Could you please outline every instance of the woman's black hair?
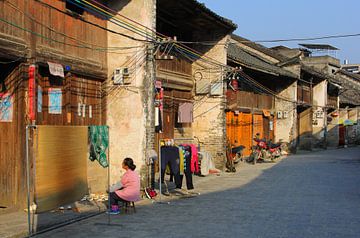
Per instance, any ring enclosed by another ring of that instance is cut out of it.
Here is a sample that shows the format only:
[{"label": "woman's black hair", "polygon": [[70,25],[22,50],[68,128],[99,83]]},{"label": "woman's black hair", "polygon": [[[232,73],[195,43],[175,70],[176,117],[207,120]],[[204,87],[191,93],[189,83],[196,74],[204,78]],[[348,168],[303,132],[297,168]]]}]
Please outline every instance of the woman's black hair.
[{"label": "woman's black hair", "polygon": [[134,163],[132,158],[125,158],[123,162],[127,167],[133,171],[135,170],[136,166]]}]

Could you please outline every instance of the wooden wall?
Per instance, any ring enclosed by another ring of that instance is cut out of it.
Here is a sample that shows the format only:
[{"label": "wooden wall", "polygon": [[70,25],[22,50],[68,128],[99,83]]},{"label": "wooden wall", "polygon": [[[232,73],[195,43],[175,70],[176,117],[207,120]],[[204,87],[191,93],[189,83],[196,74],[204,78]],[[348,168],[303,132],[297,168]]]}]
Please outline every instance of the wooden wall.
[{"label": "wooden wall", "polygon": [[298,102],[309,104],[311,103],[311,96],[310,87],[306,86],[298,85],[297,88],[297,98]]},{"label": "wooden wall", "polygon": [[[52,80],[48,80],[53,76],[42,76],[38,73],[38,84],[42,89],[42,112],[37,112],[37,124],[42,125],[98,125],[105,124],[105,109],[103,104],[102,83],[98,80],[92,79],[86,79],[83,77],[75,75],[74,74],[63,79],[56,77]],[[62,90],[62,114],[53,114],[49,113],[49,88],[57,88]],[[83,107],[85,107],[85,112],[83,115]],[[81,108],[79,113],[79,102]],[[90,105],[91,107],[91,118],[90,115]],[[58,81],[58,83],[53,83],[53,81]]]},{"label": "wooden wall", "polygon": [[249,108],[266,109],[270,110],[273,109],[273,96],[266,95],[243,91],[236,91],[228,90],[226,94],[227,98],[227,104],[229,108]]},{"label": "wooden wall", "polygon": [[11,207],[21,205],[21,203],[25,201],[24,194],[26,194],[26,187],[23,178],[25,178],[25,108],[25,88],[26,83],[23,76],[27,73],[25,66],[18,66],[6,77],[5,82],[7,89],[8,89],[6,93],[10,93],[13,97],[13,115],[12,122],[0,122],[0,206]]},{"label": "wooden wall", "polygon": [[[13,0],[9,1],[0,1],[0,17],[13,25],[8,24],[0,21],[0,34],[12,41],[24,44],[26,48],[30,48],[32,52],[32,57],[41,58],[49,58],[52,53],[59,58],[63,56],[70,57],[82,60],[86,63],[94,63],[98,64],[102,67],[106,68],[106,52],[97,50],[89,49],[83,47],[102,48],[107,47],[107,36],[106,31],[82,21],[79,18],[86,20],[104,27],[106,27],[106,21],[85,11],[78,19],[45,5],[48,4],[62,11],[66,12],[65,1],[61,0],[44,0],[38,1]],[[22,47],[20,54],[23,55],[29,51]],[[8,48],[7,44],[0,41],[0,47]],[[36,34],[29,34],[30,31]]]}]

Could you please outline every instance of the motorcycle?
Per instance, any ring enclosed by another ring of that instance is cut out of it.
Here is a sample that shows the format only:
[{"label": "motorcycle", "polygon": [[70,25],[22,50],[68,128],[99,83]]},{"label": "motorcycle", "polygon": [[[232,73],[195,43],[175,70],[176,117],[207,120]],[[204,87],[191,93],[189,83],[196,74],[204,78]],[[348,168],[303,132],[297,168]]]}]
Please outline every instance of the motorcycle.
[{"label": "motorcycle", "polygon": [[264,155],[267,146],[265,141],[257,138],[254,138],[254,140],[256,143],[256,145],[252,146],[251,149],[251,153],[247,160],[247,162],[255,164],[258,162],[263,162],[265,157]]},{"label": "motorcycle", "polygon": [[281,156],[281,148],[282,144],[281,143],[273,144],[270,139],[270,141],[267,141],[264,139],[253,138],[256,143],[256,145],[252,146],[252,151],[248,159],[247,158],[247,162],[253,162],[251,163],[255,164],[258,162],[264,162],[268,161],[273,163],[275,159]]},{"label": "motorcycle", "polygon": [[270,141],[268,143],[267,150],[269,154],[269,155],[271,158],[271,160],[274,160],[280,157],[281,155],[281,151],[282,143],[279,143],[273,144],[270,139]]},{"label": "motorcycle", "polygon": [[226,172],[236,172],[235,165],[236,164],[243,160],[243,151],[245,148],[246,147],[241,145],[239,146],[233,147],[229,141],[228,140],[226,152],[226,156],[227,160],[226,161],[226,168],[227,168]]}]

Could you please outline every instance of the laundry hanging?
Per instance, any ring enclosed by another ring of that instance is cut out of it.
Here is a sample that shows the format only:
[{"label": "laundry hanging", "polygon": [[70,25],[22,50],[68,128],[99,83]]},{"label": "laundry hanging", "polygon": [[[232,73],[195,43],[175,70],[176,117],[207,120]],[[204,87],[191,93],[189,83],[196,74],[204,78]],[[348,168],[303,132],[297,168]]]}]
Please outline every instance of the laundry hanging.
[{"label": "laundry hanging", "polygon": [[181,103],[179,104],[178,113],[178,123],[192,123],[193,121],[193,104],[191,103]]},{"label": "laundry hanging", "polygon": [[109,145],[109,137],[108,132],[109,134],[108,127],[106,126],[90,126],[89,129],[90,154],[89,159],[92,161],[97,160],[101,166],[105,168],[108,167],[107,153],[106,152]]}]

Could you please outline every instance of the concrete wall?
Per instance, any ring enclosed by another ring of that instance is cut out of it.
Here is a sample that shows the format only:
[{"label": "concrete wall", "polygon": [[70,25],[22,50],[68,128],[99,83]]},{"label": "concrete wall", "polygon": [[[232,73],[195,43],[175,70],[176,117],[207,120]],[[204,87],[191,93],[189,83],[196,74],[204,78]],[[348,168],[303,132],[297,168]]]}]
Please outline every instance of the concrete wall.
[{"label": "concrete wall", "polygon": [[327,146],[330,147],[337,147],[339,144],[339,117],[336,117],[332,116],[332,113],[329,113],[327,117],[331,119],[331,122],[330,119],[327,123]]},{"label": "concrete wall", "polygon": [[[224,90],[220,90],[222,91],[220,96],[202,95],[195,95],[194,117],[193,130],[194,136],[197,136],[201,141],[205,143],[202,147],[202,149],[210,152],[214,159],[217,168],[223,168],[225,161],[226,121],[225,108],[226,101],[224,94]],[[198,61],[193,63],[193,73],[200,72],[203,76],[203,80],[207,80],[210,82],[222,82],[222,67]],[[213,59],[226,66],[227,54],[225,43],[229,36],[225,36],[220,40],[218,45],[213,46],[210,50],[205,53],[205,55]]]},{"label": "concrete wall", "polygon": [[334,72],[338,70],[341,67],[339,59],[329,56],[315,56],[313,57],[304,57],[302,60],[304,63],[317,69],[325,72],[329,74],[334,74]]},{"label": "concrete wall", "polygon": [[313,87],[313,139],[312,143],[313,147],[324,147],[325,139],[326,118],[324,108],[326,106],[327,100],[327,81],[323,81]]},{"label": "concrete wall", "polygon": [[275,141],[277,142],[281,141],[285,142],[290,143],[290,149],[293,145],[295,146],[296,139],[297,135],[297,118],[296,105],[294,102],[290,102],[280,99],[283,98],[289,99],[292,101],[296,101],[297,97],[297,82],[295,82],[278,94],[280,98],[275,99],[275,108],[276,110],[275,115],[279,111],[283,112],[287,112],[287,118],[276,118],[275,135]]},{"label": "concrete wall", "polygon": [[[135,41],[125,37],[109,33],[108,40],[108,47],[121,47],[138,46],[139,48],[124,50],[113,50],[117,53],[108,53],[108,79],[106,87],[107,97],[107,121],[110,128],[110,138],[111,184],[119,180],[123,172],[121,164],[125,157],[129,157],[133,158],[137,167],[136,171],[140,171],[144,166],[146,148],[150,146],[153,141],[153,135],[154,131],[153,122],[153,106],[152,108],[153,89],[152,85],[153,71],[151,59],[147,58],[147,49],[143,42]],[[153,0],[133,0],[131,1],[117,1],[110,4],[112,9],[118,9],[119,13],[140,23],[152,29],[155,29],[155,4]],[[114,69],[119,67],[129,67],[131,84],[127,86],[123,86],[113,85],[112,78]],[[146,39],[145,38],[127,30],[108,22],[108,28],[115,31],[138,38]]]}]

